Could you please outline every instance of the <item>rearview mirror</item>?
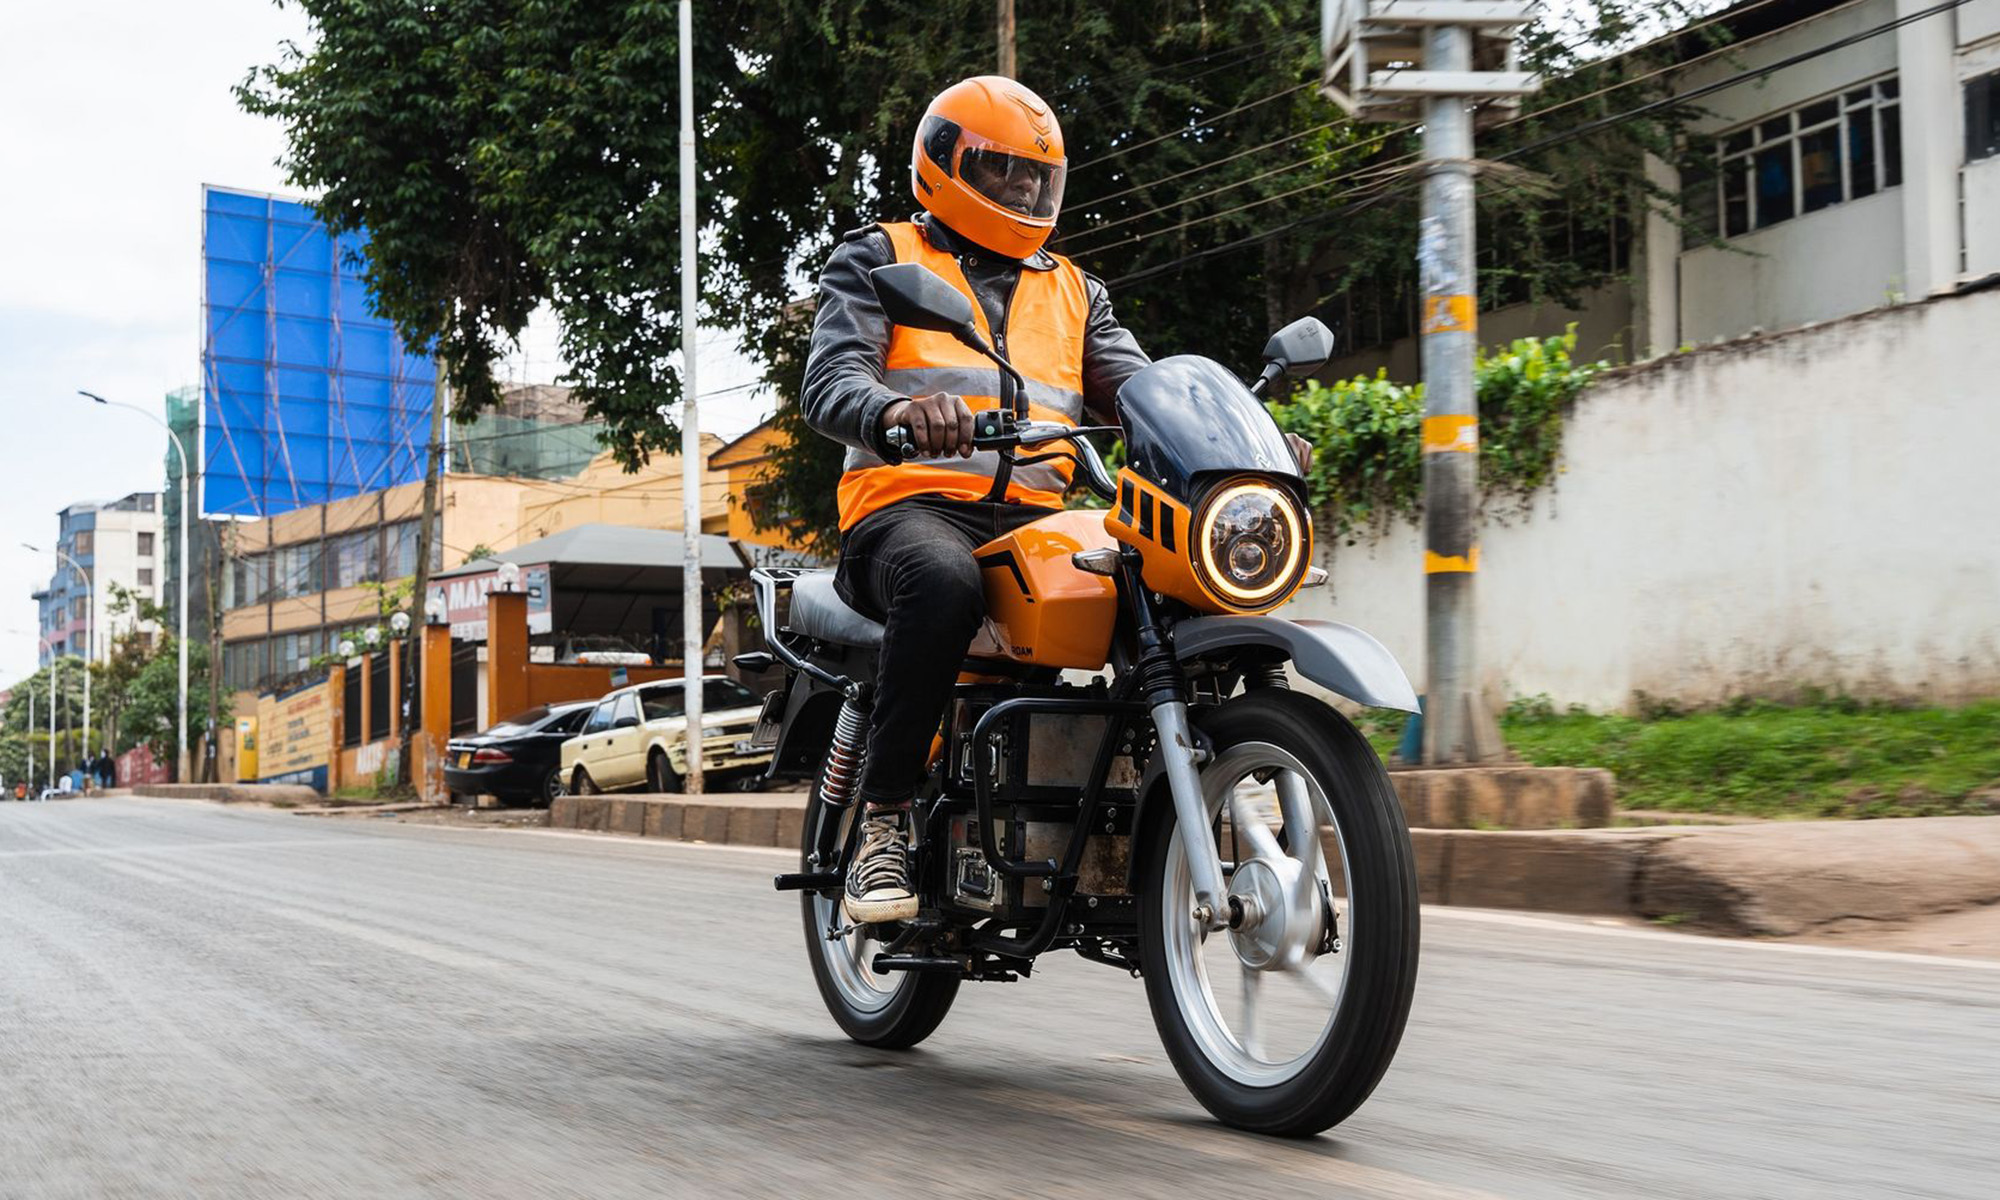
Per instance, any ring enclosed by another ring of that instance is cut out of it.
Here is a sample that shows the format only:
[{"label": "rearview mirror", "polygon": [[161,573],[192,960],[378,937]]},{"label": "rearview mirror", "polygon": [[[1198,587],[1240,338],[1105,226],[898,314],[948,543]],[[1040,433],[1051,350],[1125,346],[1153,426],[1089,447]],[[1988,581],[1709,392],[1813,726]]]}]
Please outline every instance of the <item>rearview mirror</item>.
[{"label": "rearview mirror", "polygon": [[633,728],[640,724],[638,718],[631,716],[626,716],[618,718],[614,723],[612,728],[616,729]]},{"label": "rearview mirror", "polygon": [[1321,367],[1332,357],[1335,347],[1334,335],[1317,317],[1301,317],[1273,334],[1263,351],[1264,361],[1277,365],[1288,374],[1308,373]]},{"label": "rearview mirror", "polygon": [[970,299],[944,279],[920,263],[895,263],[870,270],[870,280],[886,314],[893,323],[906,327],[956,334],[963,334],[972,328],[973,318]]}]

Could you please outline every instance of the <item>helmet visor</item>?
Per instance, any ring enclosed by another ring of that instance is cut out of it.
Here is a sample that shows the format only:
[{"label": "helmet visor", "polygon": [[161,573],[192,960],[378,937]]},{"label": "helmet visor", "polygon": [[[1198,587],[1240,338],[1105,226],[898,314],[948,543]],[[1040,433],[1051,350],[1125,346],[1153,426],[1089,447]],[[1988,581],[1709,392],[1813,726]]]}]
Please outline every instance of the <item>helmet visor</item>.
[{"label": "helmet visor", "polygon": [[1060,209],[1066,173],[1066,163],[1023,156],[1001,145],[985,142],[968,135],[964,139],[958,165],[958,177],[971,189],[992,203],[1024,218],[1040,222],[1053,221]]}]

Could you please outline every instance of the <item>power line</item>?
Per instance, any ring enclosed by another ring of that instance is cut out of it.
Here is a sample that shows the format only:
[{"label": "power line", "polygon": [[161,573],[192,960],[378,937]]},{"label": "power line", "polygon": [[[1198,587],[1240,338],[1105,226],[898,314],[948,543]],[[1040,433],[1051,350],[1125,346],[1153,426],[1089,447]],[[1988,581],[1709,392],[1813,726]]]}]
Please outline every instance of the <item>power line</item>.
[{"label": "power line", "polygon": [[1175,82],[1185,83],[1222,69],[1261,57],[1261,53],[1244,53],[1282,41],[1297,33],[1309,30],[1314,23],[1309,22],[1292,27],[1255,42],[1224,47],[1164,66],[1135,69],[1099,79],[1089,80],[1042,94],[1045,99],[1051,99],[1131,80],[1148,77],[1194,65],[1222,55],[1240,55],[1237,59]]},{"label": "power line", "polygon": [[1261,97],[1202,120],[1198,123],[1184,126],[1129,145],[1117,147],[1104,154],[1077,164],[1071,170],[1076,171],[1127,153],[1216,124],[1230,117],[1270,102],[1290,96],[1312,87],[1312,83],[1302,83]]},{"label": "power line", "polygon": [[[1792,29],[1796,26],[1795,22],[1737,42],[1733,42],[1687,60],[1674,62],[1633,78],[1607,85],[1592,92],[1510,118],[1495,125],[1493,129],[1502,129],[1546,116],[1619,90],[1652,80],[1666,74],[1686,70],[1723,55],[1738,51]],[[1655,40],[1631,52],[1635,54],[1672,37],[1679,37],[1713,24],[1722,18],[1716,17],[1675,34]],[[1814,15],[1824,17],[1858,6],[1868,0],[1847,0],[1847,2]],[[1755,4],[1729,16],[1738,16],[1779,0],[1760,0]],[[1582,69],[1602,64],[1594,62]]]},{"label": "power line", "polygon": [[1373,138],[1324,151],[1300,160],[1203,191],[1193,193],[1173,201],[1079,231],[1079,236],[1088,236],[1155,215],[1161,215],[1168,209],[1179,207],[1277,175],[1288,173],[1352,150],[1362,149],[1379,144],[1406,131],[1408,127],[1395,127]]},{"label": "power line", "polygon": [[1361,177],[1402,172],[1417,155],[1415,151],[1373,165],[1308,183],[1276,194],[1172,225],[1149,231],[1143,231],[1088,249],[1097,253],[1157,237],[1183,232],[1187,229],[1336,183]]},{"label": "power line", "polygon": [[1942,14],[1962,6],[1968,0],[1946,0],[1936,5],[1797,54],[1760,68],[1748,69],[1693,89],[1656,100],[1619,113],[1596,119],[1544,137],[1495,156],[1491,161],[1504,162],[1608,128],[1627,123],[1655,112],[1685,104],[1722,90],[1831,54],[1931,16]]},{"label": "power line", "polygon": [[[1495,156],[1491,161],[1507,161],[1669,108],[1681,105],[1736,85],[1771,74],[1838,51],[1922,19],[1958,8],[1967,0],[1945,0],[1937,5],[1797,54],[1761,68],[1747,69],[1700,87],[1564,130]],[[1280,227],[1170,260],[1108,281],[1107,286],[1116,287],[1152,278],[1198,261],[1265,242],[1289,232],[1348,215],[1395,189],[1383,189],[1377,196],[1337,209],[1301,218]],[[1229,214],[1225,212],[1182,224],[1181,229]],[[1137,235],[1110,245],[1115,246],[1158,235]],[[1756,38],[1737,45],[1748,45]]]}]

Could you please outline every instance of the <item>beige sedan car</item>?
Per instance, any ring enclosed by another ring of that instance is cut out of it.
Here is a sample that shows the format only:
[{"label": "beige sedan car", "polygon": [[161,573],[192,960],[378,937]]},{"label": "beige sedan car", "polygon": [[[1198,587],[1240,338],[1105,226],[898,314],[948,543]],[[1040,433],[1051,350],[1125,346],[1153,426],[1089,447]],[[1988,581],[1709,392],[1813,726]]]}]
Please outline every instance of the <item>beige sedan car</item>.
[{"label": "beige sedan car", "polygon": [[[569,791],[579,794],[626,790],[666,793],[682,792],[687,760],[683,683],[672,681],[636,685],[605,694],[576,733],[560,747],[562,776]],[[739,751],[739,744],[749,742],[762,707],[760,699],[745,686],[721,674],[704,677],[702,701],[702,765],[708,778],[731,777],[739,783],[762,771],[770,760],[771,750]]]}]

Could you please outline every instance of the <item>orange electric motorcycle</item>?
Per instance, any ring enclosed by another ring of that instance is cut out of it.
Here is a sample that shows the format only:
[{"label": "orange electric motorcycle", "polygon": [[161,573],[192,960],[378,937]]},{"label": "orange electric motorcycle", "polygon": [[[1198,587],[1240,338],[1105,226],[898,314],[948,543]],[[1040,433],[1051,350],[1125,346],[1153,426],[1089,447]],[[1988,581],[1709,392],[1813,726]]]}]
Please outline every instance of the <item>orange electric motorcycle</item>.
[{"label": "orange electric motorcycle", "polygon": [[995,362],[999,406],[975,413],[975,447],[999,452],[998,495],[1014,467],[1063,455],[1108,508],[1057,512],[979,548],[990,618],[969,652],[916,806],[918,917],[905,923],[853,927],[842,916],[842,874],[859,824],[854,804],[882,627],[836,597],[831,572],[764,568],[751,574],[771,653],[744,657],[754,667],[782,661],[788,681],[769,698],[755,741],[775,747],[772,775],[812,779],[799,873],[778,876],[777,888],[801,892],[807,957],[828,1009],[850,1038],[879,1047],[910,1047],[938,1028],[963,981],[1024,978],[1040,954],[1062,948],[1142,978],[1164,1047],[1188,1088],[1219,1120],[1248,1129],[1295,1136],[1325,1130],[1363,1103],[1393,1058],[1411,1002],[1418,963],[1419,911],[1411,845],[1394,790],[1367,740],[1330,704],[1288,686],[1288,669],[1357,704],[1413,711],[1417,701],[1406,675],[1379,641],[1349,625],[1270,616],[1302,587],[1318,583],[1304,483],[1285,440],[1257,396],[1288,371],[1314,369],[1329,357],[1332,335],[1308,317],[1271,337],[1264,374],[1249,387],[1209,358],[1172,356],[1131,377],[1118,394],[1128,464],[1113,477],[1079,427],[1027,419],[1020,379],[977,331],[966,296],[918,263],[876,269],[875,288],[892,322],[952,334]]}]

